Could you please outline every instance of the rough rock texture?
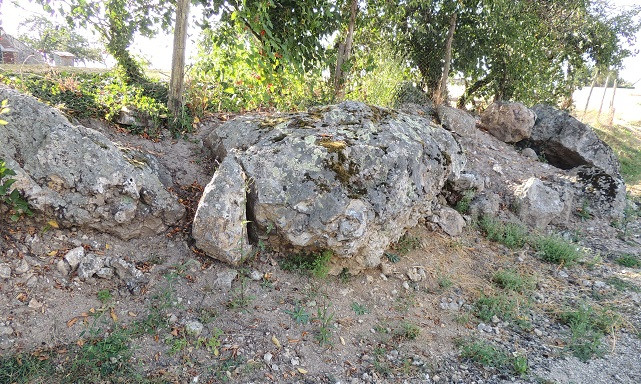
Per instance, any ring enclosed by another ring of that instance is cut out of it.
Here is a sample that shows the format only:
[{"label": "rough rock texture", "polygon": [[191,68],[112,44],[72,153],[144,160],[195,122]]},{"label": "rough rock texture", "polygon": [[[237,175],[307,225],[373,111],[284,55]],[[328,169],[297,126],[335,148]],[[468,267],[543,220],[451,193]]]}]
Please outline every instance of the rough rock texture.
[{"label": "rough rock texture", "polygon": [[0,132],[0,155],[17,174],[15,186],[24,193],[32,207],[40,217],[55,217],[60,225],[86,227],[113,234],[125,239],[162,232],[170,225],[174,224],[184,215],[184,208],[168,193],[157,175],[147,164],[143,158],[139,158],[118,147],[99,132],[80,126],[74,126],[58,111],[42,104],[33,98],[4,87],[0,87],[0,100],[8,99],[12,113],[2,117],[9,122]]},{"label": "rough rock texture", "polygon": [[585,200],[596,215],[603,217],[617,217],[621,215],[625,206],[625,185],[620,174],[620,165],[612,149],[602,141],[598,137],[591,127],[582,123],[567,113],[548,105],[537,105],[533,109],[537,116],[537,120],[533,128],[531,139],[531,144],[543,154],[549,163],[562,169],[571,170],[571,175],[579,194],[578,200]]},{"label": "rough rock texture", "polygon": [[[224,162],[227,156],[234,156],[250,183],[247,217],[252,232],[259,236],[269,236],[271,244],[307,250],[331,249],[338,257],[351,258],[349,270],[378,265],[385,249],[430,212],[434,198],[438,195],[448,178],[455,179],[463,168],[466,160],[459,145],[449,132],[425,118],[353,102],[345,102],[338,105],[313,109],[308,112],[264,119],[259,117],[240,117],[213,130],[207,141],[216,158]],[[210,190],[219,189],[218,183],[230,180],[226,177],[212,183]],[[237,148],[238,154],[229,153]]]},{"label": "rough rock texture", "polygon": [[437,106],[437,112],[438,118],[443,127],[462,136],[476,136],[476,129],[477,119],[465,111],[442,105]]},{"label": "rough rock texture", "polygon": [[516,189],[515,194],[517,199],[518,215],[523,222],[532,227],[540,228],[544,228],[554,219],[560,216],[566,207],[559,193],[552,188],[548,187],[539,179],[532,177],[525,182]]},{"label": "rough rock texture", "polygon": [[543,153],[549,163],[561,169],[570,169],[583,165],[594,166],[615,177],[620,175],[620,165],[615,155],[609,146],[600,140],[592,128],[571,116],[566,112],[547,105],[540,104],[532,107],[537,117],[536,122],[532,130],[531,141],[533,145],[539,149],[538,153]]},{"label": "rough rock texture", "polygon": [[515,143],[530,137],[535,122],[536,116],[533,112],[524,105],[520,103],[494,102],[485,110],[481,116],[481,126],[491,134],[500,140],[507,143]]},{"label": "rough rock texture", "polygon": [[432,220],[434,223],[438,224],[445,233],[453,237],[461,235],[462,232],[465,226],[465,221],[463,217],[455,210],[449,207],[442,207],[438,210],[437,210]]},{"label": "rough rock texture", "polygon": [[251,247],[248,242],[247,223],[247,217],[246,213],[248,184],[242,168],[234,154],[230,153],[221,163],[210,182],[206,187],[200,201],[194,219],[192,229],[192,235],[196,241],[197,246],[211,256],[235,265],[250,253]]}]

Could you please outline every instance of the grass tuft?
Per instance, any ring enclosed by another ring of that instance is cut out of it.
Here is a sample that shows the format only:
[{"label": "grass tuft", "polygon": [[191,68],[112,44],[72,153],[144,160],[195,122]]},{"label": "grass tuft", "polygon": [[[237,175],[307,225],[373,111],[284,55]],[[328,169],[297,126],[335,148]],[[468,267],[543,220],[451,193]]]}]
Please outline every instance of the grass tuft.
[{"label": "grass tuft", "polygon": [[522,248],[527,243],[528,237],[528,232],[526,228],[521,225],[514,223],[506,223],[496,218],[485,215],[479,220],[479,226],[486,236],[488,240],[498,242],[510,248],[515,249]]},{"label": "grass tuft", "polygon": [[576,248],[578,247],[557,236],[542,236],[534,240],[533,245],[539,253],[544,261],[558,264],[571,265],[575,264],[582,256],[582,252]]}]

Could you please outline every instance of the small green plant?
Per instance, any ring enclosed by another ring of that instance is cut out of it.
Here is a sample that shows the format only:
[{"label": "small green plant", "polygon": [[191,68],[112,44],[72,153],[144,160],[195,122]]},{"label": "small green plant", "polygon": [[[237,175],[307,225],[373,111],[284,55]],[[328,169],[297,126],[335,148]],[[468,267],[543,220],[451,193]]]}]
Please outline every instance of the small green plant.
[{"label": "small green plant", "polygon": [[318,323],[319,327],[315,335],[317,342],[322,346],[328,345],[329,346],[333,344],[331,338],[331,331],[332,323],[334,318],[334,314],[329,312],[329,305],[323,305],[318,307],[316,316],[313,320]]},{"label": "small green plant", "polygon": [[495,315],[500,319],[507,320],[516,318],[517,312],[517,301],[505,294],[501,294],[494,296],[487,296],[484,294],[475,302],[475,315],[483,321],[486,322],[490,322]]},{"label": "small green plant", "polygon": [[55,368],[48,358],[42,359],[37,356],[29,354],[16,354],[18,355],[0,358],[0,383],[21,383],[44,382],[43,380],[50,377]]},{"label": "small green plant", "polygon": [[388,261],[392,263],[396,263],[400,261],[400,257],[397,254],[386,252],[384,254]]},{"label": "small green plant", "polygon": [[17,189],[12,189],[12,185],[17,181],[9,176],[16,176],[16,172],[6,166],[6,162],[2,159],[0,159],[0,203],[5,203],[9,207],[10,219],[13,221],[17,221],[22,217],[26,215],[31,217],[33,213],[30,209],[27,201],[22,197]]},{"label": "small green plant", "polygon": [[357,302],[352,302],[351,307],[353,311],[354,311],[356,315],[364,315],[368,313],[369,313],[369,311],[366,306],[363,305]]},{"label": "small green plant", "polygon": [[104,289],[97,292],[97,297],[98,299],[103,305],[110,301],[113,297],[113,296],[110,290],[106,289]]},{"label": "small green plant", "polygon": [[218,348],[220,347],[221,343],[221,336],[225,333],[220,329],[215,327],[211,333],[211,335],[206,341],[205,345],[208,351],[212,352],[215,356],[219,356],[219,352]]},{"label": "small green plant", "polygon": [[296,271],[309,274],[317,278],[325,278],[329,272],[329,263],[333,254],[330,250],[326,250],[320,253],[313,253],[307,254],[305,253],[291,254],[280,260],[279,264],[282,269],[288,271]]},{"label": "small green plant", "polygon": [[494,274],[492,278],[492,282],[497,286],[502,289],[508,290],[520,293],[524,293],[533,289],[534,287],[534,282],[529,276],[524,276],[516,271],[511,269],[506,269],[498,271]]},{"label": "small green plant", "polygon": [[632,255],[628,254],[624,254],[616,259],[616,263],[622,266],[630,268],[641,268],[641,259]]},{"label": "small green plant", "polygon": [[453,281],[447,276],[443,275],[439,275],[437,279],[437,283],[438,285],[441,290],[446,290],[452,287],[453,285]]},{"label": "small green plant", "polygon": [[305,309],[300,303],[297,303],[294,308],[293,310],[285,310],[284,312],[290,316],[296,323],[301,324],[307,324],[309,322],[310,316],[308,312]]},{"label": "small green plant", "polygon": [[476,192],[474,189],[469,189],[463,193],[463,195],[460,200],[456,203],[455,210],[462,214],[467,214],[469,211],[471,202],[475,196]]},{"label": "small green plant", "polygon": [[592,218],[592,215],[589,204],[587,200],[584,200],[581,207],[577,209],[576,214],[581,220],[582,221],[586,221]]},{"label": "small green plant", "polygon": [[461,353],[461,357],[481,365],[503,371],[511,370],[516,374],[522,376],[528,372],[529,368],[527,357],[523,356],[510,357],[504,350],[485,341],[470,339],[457,340],[458,347]]},{"label": "small green plant", "polygon": [[626,291],[641,292],[641,288],[633,283],[622,279],[618,277],[611,277],[606,279],[606,283],[619,291]]},{"label": "small green plant", "polygon": [[254,299],[253,295],[248,294],[247,289],[247,278],[241,275],[240,282],[240,287],[236,288],[233,293],[231,299],[228,301],[227,306],[228,309],[247,309]]},{"label": "small green plant", "polygon": [[621,320],[620,315],[612,311],[604,310],[597,311],[588,304],[581,304],[577,310],[567,310],[560,313],[559,318],[560,322],[570,327],[571,335],[571,339],[568,347],[576,357],[583,361],[587,361],[593,356],[603,356],[604,349],[601,341],[604,335],[612,333],[620,324]]},{"label": "small green plant", "polygon": [[397,332],[397,336],[403,339],[410,340],[415,340],[419,336],[420,332],[420,328],[416,325],[407,321],[401,322],[401,328]]},{"label": "small green plant", "polygon": [[548,236],[541,236],[534,241],[534,247],[539,253],[542,259],[545,261],[558,264],[569,265],[575,264],[582,256],[582,252],[577,249],[577,246],[557,236],[550,235]]},{"label": "small green plant", "polygon": [[390,247],[399,255],[402,256],[406,255],[411,251],[418,248],[420,245],[420,240],[418,237],[412,236],[408,234],[405,234],[394,244]]},{"label": "small green plant", "polygon": [[485,234],[488,240],[498,242],[512,249],[522,248],[526,244],[528,237],[528,232],[524,226],[514,223],[505,223],[496,218],[485,215],[480,219],[479,224],[480,228]]}]

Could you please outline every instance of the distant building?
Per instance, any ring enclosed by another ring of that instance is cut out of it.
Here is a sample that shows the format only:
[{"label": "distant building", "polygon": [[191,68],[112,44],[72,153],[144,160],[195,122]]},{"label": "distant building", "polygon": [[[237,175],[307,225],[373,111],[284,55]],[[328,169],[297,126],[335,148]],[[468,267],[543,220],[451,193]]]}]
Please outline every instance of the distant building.
[{"label": "distant building", "polygon": [[45,64],[45,61],[41,53],[28,47],[28,46],[17,39],[8,34],[0,27],[0,63],[15,64]]},{"label": "distant building", "polygon": [[68,66],[73,67],[76,56],[71,53],[62,51],[55,51],[52,53],[55,66]]}]

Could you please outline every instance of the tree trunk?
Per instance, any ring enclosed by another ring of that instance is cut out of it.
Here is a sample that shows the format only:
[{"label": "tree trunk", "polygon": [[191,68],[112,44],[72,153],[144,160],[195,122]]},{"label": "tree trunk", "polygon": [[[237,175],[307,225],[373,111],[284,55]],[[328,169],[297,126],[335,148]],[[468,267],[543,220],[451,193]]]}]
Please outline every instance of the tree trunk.
[{"label": "tree trunk", "polygon": [[451,64],[452,50],[452,46],[455,29],[456,27],[457,13],[455,12],[451,15],[444,56],[444,64],[439,84],[433,96],[433,100],[436,105],[439,105],[443,102],[444,96],[447,97],[447,83]]},{"label": "tree trunk", "polygon": [[347,35],[344,43],[339,44],[334,79],[334,97],[338,100],[344,98],[344,80],[345,74],[343,71],[343,67],[346,62],[348,62],[351,56],[351,52],[353,41],[353,37],[356,19],[356,15],[358,10],[358,0],[352,0],[350,8],[350,19],[349,21]]},{"label": "tree trunk", "polygon": [[600,106],[597,117],[597,121],[600,116],[602,112],[602,109],[603,105],[606,95],[608,87],[610,76],[610,74],[607,75],[604,86],[604,90]]},{"label": "tree trunk", "polygon": [[469,87],[468,87],[464,93],[459,99],[457,103],[457,108],[464,109],[468,99],[473,96],[473,94],[491,82],[492,77],[489,75],[484,78],[478,80],[473,84]]},{"label": "tree trunk", "polygon": [[173,121],[175,124],[182,112],[183,106],[184,72],[185,58],[185,50],[187,34],[187,28],[190,0],[178,0],[176,14],[176,20],[174,34],[171,77],[168,101],[168,108],[172,116]]},{"label": "tree trunk", "polygon": [[595,86],[599,73],[599,71],[596,71],[596,72],[593,79],[586,103],[582,119],[584,119],[587,112],[587,111],[593,90]]}]

